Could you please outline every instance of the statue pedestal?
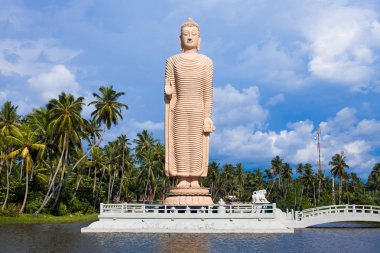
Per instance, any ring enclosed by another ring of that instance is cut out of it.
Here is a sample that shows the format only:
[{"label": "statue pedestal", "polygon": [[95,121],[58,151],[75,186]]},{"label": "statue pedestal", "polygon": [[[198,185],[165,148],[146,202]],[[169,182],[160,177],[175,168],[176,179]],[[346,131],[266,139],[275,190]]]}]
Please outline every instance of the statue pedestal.
[{"label": "statue pedestal", "polygon": [[166,199],[164,200],[164,204],[167,205],[212,205],[214,204],[212,200],[211,196],[209,193],[209,189],[200,187],[199,188],[195,188],[187,187],[189,188],[181,187],[183,188],[176,187],[172,188],[171,188]]}]

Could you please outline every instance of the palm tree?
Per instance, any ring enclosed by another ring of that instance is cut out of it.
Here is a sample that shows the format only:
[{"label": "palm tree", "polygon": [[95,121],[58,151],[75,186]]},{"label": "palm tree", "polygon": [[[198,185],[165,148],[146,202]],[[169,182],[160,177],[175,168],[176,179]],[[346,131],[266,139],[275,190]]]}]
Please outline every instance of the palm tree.
[{"label": "palm tree", "polygon": [[[58,199],[65,175],[65,170],[69,157],[69,144],[81,146],[81,141],[80,139],[81,131],[84,125],[84,121],[81,115],[84,97],[80,97],[76,99],[73,95],[62,92],[57,99],[50,100],[47,106],[50,116],[50,121],[48,130],[51,135],[56,137],[60,154],[60,157],[54,173],[50,182],[47,192],[39,209],[33,215],[37,215],[50,200],[54,194],[57,194],[56,199]],[[61,172],[59,183],[55,186],[55,180],[59,172]]]},{"label": "palm tree", "polygon": [[17,110],[18,106],[14,106],[10,101],[6,101],[0,110],[0,134],[4,136],[10,134],[13,129],[18,127],[19,125],[18,120],[19,122],[19,115],[17,114]]},{"label": "palm tree", "polygon": [[373,167],[371,172],[368,178],[368,183],[369,187],[373,189],[380,190],[380,163],[376,163]]},{"label": "palm tree", "polygon": [[119,118],[123,119],[121,111],[122,111],[122,108],[128,109],[127,105],[117,101],[121,96],[125,94],[124,92],[117,92],[113,90],[113,86],[104,87],[106,86],[102,86],[99,88],[100,94],[92,93],[96,100],[89,103],[89,105],[94,105],[96,110],[92,112],[91,115],[95,121],[99,124],[104,124],[104,128],[103,133],[105,130],[105,128],[110,129],[112,125],[117,125]]},{"label": "palm tree", "polygon": [[[126,157],[129,158],[130,158],[130,148],[127,146],[130,145],[129,140],[126,136],[125,134],[121,135],[117,138],[117,143],[119,147],[119,149],[121,148],[122,155],[121,158],[121,176],[119,190],[117,196],[117,197],[120,201],[120,197],[122,193],[123,183],[125,177],[125,173]],[[127,163],[128,167],[130,167],[130,163],[128,162],[131,161],[127,159]]]},{"label": "palm tree", "polygon": [[14,150],[8,154],[6,158],[9,159],[13,158],[16,156],[20,156],[23,162],[25,173],[25,191],[23,203],[19,213],[23,212],[27,200],[28,190],[28,184],[29,180],[28,176],[33,163],[33,156],[32,152],[34,151],[39,152],[34,156],[37,158],[41,158],[45,149],[45,144],[41,143],[40,140],[36,140],[35,135],[27,125],[21,125],[20,130],[16,128],[12,129],[12,134],[6,137],[9,143],[14,146]]},{"label": "palm tree", "polygon": [[271,166],[272,172],[274,177],[279,176],[278,179],[279,184],[278,185],[280,190],[281,186],[281,172],[283,164],[282,159],[277,155],[276,157],[271,160]]},{"label": "palm tree", "polygon": [[316,176],[316,178],[318,182],[318,202],[319,202],[321,195],[321,191],[322,181],[324,180],[325,176],[323,171],[322,170],[318,170],[318,171],[315,176]]},{"label": "palm tree", "polygon": [[213,200],[215,199],[218,192],[217,189],[218,189],[217,184],[218,178],[220,177],[219,172],[219,164],[214,161],[213,161],[209,163],[208,168],[208,176],[206,177],[210,178],[211,183],[210,188],[211,195]]},{"label": "palm tree", "polygon": [[162,157],[160,160],[157,156],[164,152],[163,147],[159,147],[159,145],[155,145],[146,150],[141,154],[141,159],[142,157],[139,176],[139,182],[143,185],[145,185],[144,196],[144,203],[149,193],[152,201],[154,200],[157,181],[158,173],[163,171],[163,165],[164,163]]},{"label": "palm tree", "polygon": [[[89,154],[94,147],[99,145],[103,138],[106,128],[109,129],[113,124],[117,124],[119,118],[123,119],[121,113],[122,108],[128,109],[127,105],[124,104],[117,101],[124,93],[114,91],[112,86],[108,87],[102,86],[99,88],[100,94],[92,93],[96,100],[89,103],[89,105],[95,105],[95,110],[91,115],[98,124],[104,124],[103,131],[97,142],[92,145],[81,158],[76,161],[67,174],[63,175],[58,185],[52,190],[50,186],[48,192],[40,208],[35,213],[36,216],[48,202],[53,195],[55,193],[61,189],[64,179],[70,176],[70,175],[81,162],[85,158],[87,158]],[[67,139],[71,137],[79,137],[79,132],[70,130],[72,126],[80,127],[81,131],[86,123],[80,115],[83,103],[83,98],[81,97],[75,100],[72,96],[63,93],[59,96],[59,100],[54,99],[49,102],[48,107],[53,116],[59,116],[52,121],[52,128],[58,128],[58,130],[65,130],[60,132],[65,132],[63,139]],[[62,105],[71,105],[67,107],[62,106],[61,100],[72,102]],[[68,149],[68,142],[66,146],[67,151]],[[69,118],[73,116],[72,121]],[[73,112],[70,111],[72,108]],[[61,112],[63,115],[60,116]]]},{"label": "palm tree", "polygon": [[284,194],[284,198],[286,199],[288,187],[289,187],[289,182],[291,181],[292,173],[293,175],[292,169],[289,164],[290,163],[284,163],[282,168],[281,175],[283,179],[284,187],[285,185]]},{"label": "palm tree", "polygon": [[140,160],[142,159],[144,152],[145,152],[150,149],[150,148],[156,144],[157,144],[158,140],[153,137],[152,133],[150,133],[146,130],[141,131],[143,132],[137,134],[137,139],[135,139],[132,141],[136,144],[135,149],[136,157]]},{"label": "palm tree", "polygon": [[[301,185],[300,201],[298,202],[302,203],[302,200],[304,188],[303,180],[304,170],[304,165],[301,163],[300,162],[297,166],[296,171],[298,175],[298,181],[300,181]],[[295,204],[296,206],[296,202],[295,200]]]},{"label": "palm tree", "polygon": [[[12,162],[9,162],[4,159],[6,154],[10,151],[7,143],[4,138],[11,133],[11,131],[19,126],[19,116],[17,113],[17,106],[12,105],[11,101],[6,101],[0,110],[0,138],[2,141],[3,145],[1,145],[0,153],[0,157],[6,169],[6,192],[4,201],[2,206],[2,210],[4,210],[9,196],[9,190],[10,182],[9,178],[11,173],[12,166]],[[0,167],[0,173],[2,168]]]},{"label": "palm tree", "polygon": [[105,163],[105,159],[106,155],[103,150],[99,147],[94,147],[92,151],[91,152],[91,158],[88,162],[89,166],[93,168],[94,168],[93,188],[93,196],[95,197],[97,181],[97,174],[98,170],[103,169],[106,167]]},{"label": "palm tree", "polygon": [[[267,168],[263,171],[265,172],[265,176],[264,176],[267,180],[267,193],[268,191],[267,197],[269,200],[269,197],[272,191],[274,184],[275,183],[273,174],[270,168]],[[269,187],[269,185],[271,185],[270,188]],[[269,191],[268,189],[269,188]]]},{"label": "palm tree", "polygon": [[244,190],[245,179],[245,175],[243,169],[243,165],[241,163],[237,163],[239,164],[236,164],[236,176],[238,196],[240,200],[242,199],[242,195]]},{"label": "palm tree", "polygon": [[312,184],[313,188],[313,194],[314,206],[316,206],[316,196],[315,183],[315,179],[313,169],[311,164],[310,163],[306,163],[304,167],[304,171],[303,182],[306,184],[307,188],[306,186],[307,191],[310,191],[310,187]]},{"label": "palm tree", "polygon": [[223,184],[222,185],[222,189],[224,193],[224,195],[232,195],[236,192],[237,186],[237,180],[235,168],[232,164],[225,164],[222,169],[222,170],[221,176]]},{"label": "palm tree", "polygon": [[336,154],[332,157],[330,162],[328,164],[332,166],[331,171],[334,177],[337,176],[338,176],[339,180],[339,205],[341,204],[342,186],[343,181],[343,177],[345,173],[345,169],[350,167],[346,164],[345,160],[345,156],[343,154],[343,152],[339,154]]},{"label": "palm tree", "polygon": [[94,145],[101,136],[101,131],[100,124],[96,121],[93,119],[88,120],[90,121],[85,121],[85,123],[83,131],[83,135],[84,139],[86,139],[89,144],[90,142],[90,145]]},{"label": "palm tree", "polygon": [[108,174],[108,185],[107,204],[108,202],[109,204],[112,199],[113,195],[113,188],[115,180],[117,176],[120,165],[119,161],[121,156],[117,141],[113,141],[108,143],[108,144],[105,148],[106,166],[106,170]]}]

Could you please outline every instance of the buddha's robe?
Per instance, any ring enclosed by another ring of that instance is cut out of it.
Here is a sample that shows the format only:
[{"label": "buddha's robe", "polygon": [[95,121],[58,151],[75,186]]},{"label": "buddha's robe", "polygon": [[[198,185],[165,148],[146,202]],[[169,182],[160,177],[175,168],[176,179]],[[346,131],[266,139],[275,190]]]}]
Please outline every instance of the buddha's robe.
[{"label": "buddha's robe", "polygon": [[171,84],[172,90],[172,95],[165,94],[165,172],[167,176],[190,177],[203,177],[207,176],[209,152],[209,134],[203,131],[205,118],[211,118],[212,104],[212,93],[213,65],[211,59],[204,55],[195,53],[189,59],[183,54],[178,54],[168,58],[166,64],[165,79]]}]

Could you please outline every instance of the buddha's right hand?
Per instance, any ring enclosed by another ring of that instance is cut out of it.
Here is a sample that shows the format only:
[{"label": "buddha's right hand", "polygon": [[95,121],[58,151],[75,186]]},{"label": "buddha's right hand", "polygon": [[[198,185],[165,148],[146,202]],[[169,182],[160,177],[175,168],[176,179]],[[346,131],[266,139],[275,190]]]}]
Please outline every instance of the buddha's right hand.
[{"label": "buddha's right hand", "polygon": [[167,96],[171,96],[173,93],[173,87],[169,78],[166,78],[165,81],[165,93]]}]

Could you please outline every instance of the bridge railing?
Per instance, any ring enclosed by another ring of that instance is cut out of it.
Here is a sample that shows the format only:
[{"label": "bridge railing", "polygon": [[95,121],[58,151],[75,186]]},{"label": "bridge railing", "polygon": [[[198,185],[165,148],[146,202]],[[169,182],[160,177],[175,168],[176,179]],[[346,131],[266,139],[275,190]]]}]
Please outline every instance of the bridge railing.
[{"label": "bridge railing", "polygon": [[314,208],[306,209],[297,213],[296,215],[296,219],[301,220],[305,218],[309,218],[324,215],[346,214],[376,214],[380,215],[380,206],[364,205],[358,205],[352,204],[354,205],[337,205],[325,206]]},{"label": "bridge railing", "polygon": [[203,213],[214,214],[218,213],[231,214],[270,214],[275,215],[276,203],[260,204],[240,204],[222,205],[200,206],[175,206],[171,205],[149,204],[121,203],[123,204],[106,204],[100,203],[100,214],[156,214],[161,213],[196,214]]}]

